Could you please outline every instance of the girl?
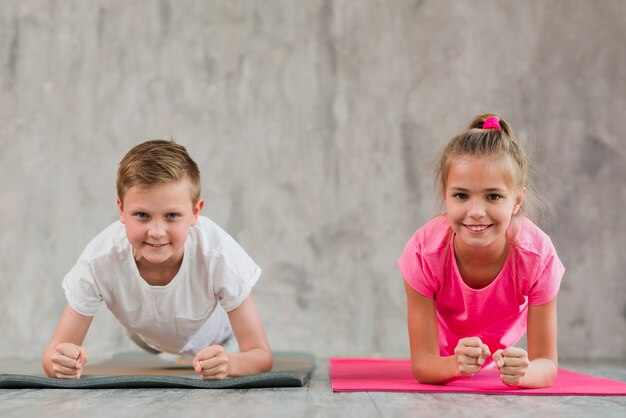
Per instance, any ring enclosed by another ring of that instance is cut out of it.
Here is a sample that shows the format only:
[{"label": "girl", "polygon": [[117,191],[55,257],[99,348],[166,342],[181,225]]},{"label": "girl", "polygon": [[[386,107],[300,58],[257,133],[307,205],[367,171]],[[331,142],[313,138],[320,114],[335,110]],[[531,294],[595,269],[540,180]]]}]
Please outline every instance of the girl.
[{"label": "girl", "polygon": [[[466,130],[452,139],[443,151],[437,165],[436,173],[446,212],[434,218],[418,230],[406,245],[397,263],[404,277],[408,308],[408,321],[413,375],[421,383],[442,384],[461,376],[472,376],[492,360],[499,369],[501,379],[506,385],[530,388],[548,387],[552,384],[558,369],[556,335],[556,297],[564,269],[548,236],[523,215],[528,185],[527,160],[508,124],[494,114],[484,114],[473,119]],[[528,351],[513,346],[526,331]]]}]

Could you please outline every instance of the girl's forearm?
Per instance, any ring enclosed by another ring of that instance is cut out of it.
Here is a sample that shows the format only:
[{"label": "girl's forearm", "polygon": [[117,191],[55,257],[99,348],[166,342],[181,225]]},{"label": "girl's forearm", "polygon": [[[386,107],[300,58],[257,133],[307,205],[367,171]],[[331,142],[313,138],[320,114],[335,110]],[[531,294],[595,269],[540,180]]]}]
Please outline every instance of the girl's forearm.
[{"label": "girl's forearm", "polygon": [[546,358],[536,358],[530,362],[526,372],[519,386],[525,388],[542,388],[551,386],[558,372],[558,366],[553,360]]},{"label": "girl's forearm", "polygon": [[428,384],[444,384],[454,379],[459,377],[459,374],[456,361],[456,356],[443,356],[429,354],[420,356],[412,361],[412,369],[414,377],[421,383]]},{"label": "girl's forearm", "polygon": [[231,365],[229,376],[232,377],[247,375],[271,371],[273,360],[271,352],[261,349],[253,349],[245,352],[233,353],[234,352],[228,353]]}]

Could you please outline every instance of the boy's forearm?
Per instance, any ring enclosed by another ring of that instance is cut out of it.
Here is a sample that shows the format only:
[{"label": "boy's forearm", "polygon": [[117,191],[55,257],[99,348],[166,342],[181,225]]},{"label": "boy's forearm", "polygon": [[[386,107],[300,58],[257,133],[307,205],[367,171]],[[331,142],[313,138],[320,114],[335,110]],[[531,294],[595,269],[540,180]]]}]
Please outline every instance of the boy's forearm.
[{"label": "boy's forearm", "polygon": [[273,360],[271,352],[261,349],[253,349],[245,352],[233,353],[234,352],[228,353],[230,359],[231,367],[229,375],[231,377],[241,376],[265,372],[269,372],[272,368]]},{"label": "boy's forearm", "polygon": [[558,372],[558,367],[553,360],[546,358],[536,358],[530,362],[526,372],[519,386],[525,388],[542,388],[551,386]]},{"label": "boy's forearm", "polygon": [[45,374],[49,377],[55,377],[55,373],[53,369],[53,364],[51,360],[51,357],[55,350],[48,346],[44,351],[41,362],[42,362],[42,367],[44,371]]},{"label": "boy's forearm", "polygon": [[428,384],[445,384],[458,377],[459,377],[456,361],[456,356],[424,355],[412,361],[412,369],[414,377],[421,383]]}]

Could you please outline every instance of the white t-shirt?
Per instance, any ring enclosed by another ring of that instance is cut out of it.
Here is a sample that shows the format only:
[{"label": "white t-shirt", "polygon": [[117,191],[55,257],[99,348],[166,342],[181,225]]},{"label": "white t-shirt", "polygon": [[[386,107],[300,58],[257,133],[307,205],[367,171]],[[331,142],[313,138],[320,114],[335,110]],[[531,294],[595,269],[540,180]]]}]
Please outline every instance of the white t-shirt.
[{"label": "white t-shirt", "polygon": [[129,332],[138,335],[150,346],[158,350],[173,353],[194,353],[207,346],[225,339],[231,334],[231,328],[224,311],[228,312],[238,307],[251,291],[261,274],[261,270],[237,242],[223,230],[208,218],[199,216],[196,225],[190,229],[190,233],[184,247],[184,255],[179,271],[169,284],[162,286],[151,286],[140,276],[133,254],[133,250],[126,236],[124,225],[118,221],[106,228],[89,243],[74,267],[65,277],[62,284],[68,304],[79,314],[93,316],[103,300],[114,315]]}]

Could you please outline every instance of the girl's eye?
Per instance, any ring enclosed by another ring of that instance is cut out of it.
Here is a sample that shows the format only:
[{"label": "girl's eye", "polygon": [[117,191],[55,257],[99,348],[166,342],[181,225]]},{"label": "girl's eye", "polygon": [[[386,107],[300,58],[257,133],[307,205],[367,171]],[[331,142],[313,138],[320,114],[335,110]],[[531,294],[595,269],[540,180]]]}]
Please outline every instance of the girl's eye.
[{"label": "girl's eye", "polygon": [[502,198],[500,195],[494,194],[489,194],[487,197],[488,200],[496,201]]},{"label": "girl's eye", "polygon": [[166,219],[171,220],[178,218],[181,215],[174,213],[170,213],[166,215]]},{"label": "girl's eye", "polygon": [[464,200],[468,199],[468,195],[464,193],[457,193],[452,196],[460,200]]}]

